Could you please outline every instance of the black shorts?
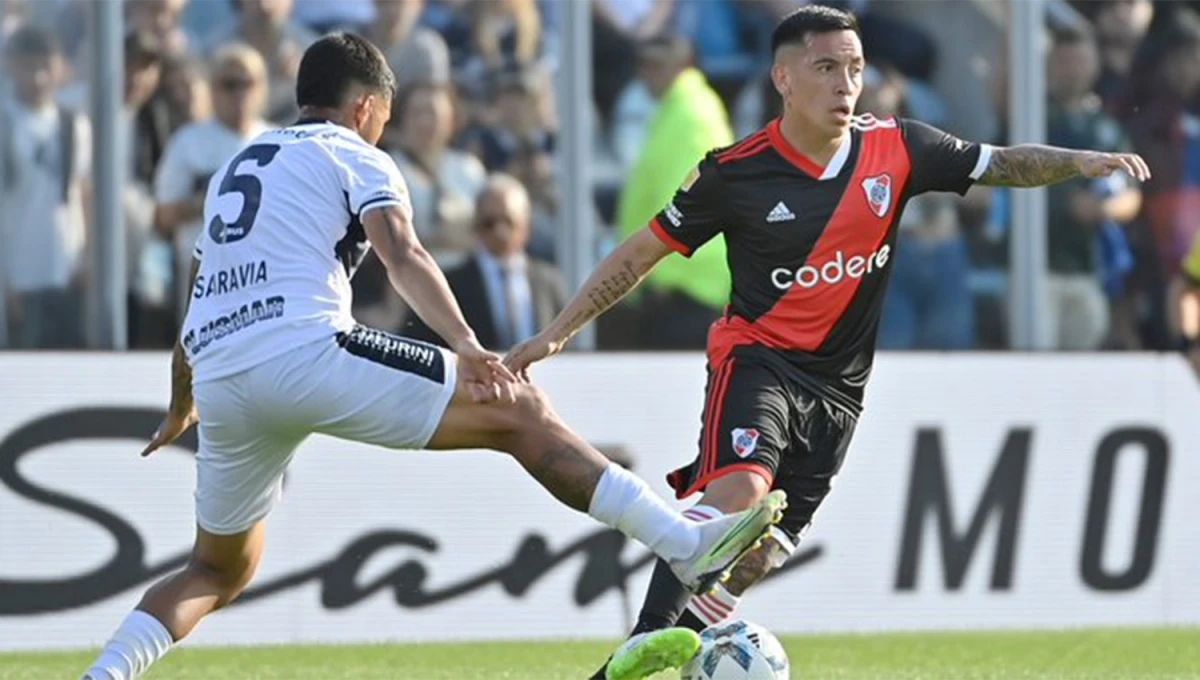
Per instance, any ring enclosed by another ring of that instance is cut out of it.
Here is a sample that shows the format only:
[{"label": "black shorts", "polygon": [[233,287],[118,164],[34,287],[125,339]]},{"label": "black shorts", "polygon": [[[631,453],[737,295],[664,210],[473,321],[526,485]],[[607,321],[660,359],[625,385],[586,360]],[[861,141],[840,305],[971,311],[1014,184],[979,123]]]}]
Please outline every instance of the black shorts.
[{"label": "black shorts", "polygon": [[731,357],[715,367],[710,365],[699,445],[700,453],[695,461],[670,473],[667,478],[680,499],[701,491],[711,482],[732,472],[748,471],[762,475],[773,487],[788,492],[789,505],[780,527],[797,540],[830,489],[831,481],[842,465],[857,421],[853,415],[764,364],[743,358]]}]

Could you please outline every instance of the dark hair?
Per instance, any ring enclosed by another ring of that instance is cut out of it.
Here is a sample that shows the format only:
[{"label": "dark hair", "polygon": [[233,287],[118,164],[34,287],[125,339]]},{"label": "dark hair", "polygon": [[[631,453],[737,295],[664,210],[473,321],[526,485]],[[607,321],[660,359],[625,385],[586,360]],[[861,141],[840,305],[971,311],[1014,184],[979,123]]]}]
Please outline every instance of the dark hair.
[{"label": "dark hair", "polygon": [[1065,27],[1052,31],[1053,47],[1063,47],[1092,44],[1095,44],[1095,39],[1091,30],[1084,26],[1072,26]]},{"label": "dark hair", "polygon": [[795,44],[802,44],[811,33],[825,33],[848,30],[860,33],[858,21],[853,14],[832,7],[821,5],[808,5],[798,9],[787,16],[776,26],[771,37],[771,50],[774,55],[780,47]]},{"label": "dark hair", "polygon": [[5,54],[12,56],[21,56],[50,58],[61,54],[61,49],[58,41],[53,34],[38,27],[27,25],[16,30],[6,41]]},{"label": "dark hair", "polygon": [[134,65],[147,66],[161,63],[164,58],[164,50],[160,39],[154,34],[147,31],[135,30],[127,33],[123,42],[124,59],[127,65]]},{"label": "dark hair", "polygon": [[296,98],[299,107],[337,108],[341,106],[351,86],[357,84],[391,97],[395,94],[396,83],[394,75],[381,51],[365,38],[351,33],[331,33],[320,39],[307,48],[301,60],[297,77]]}]

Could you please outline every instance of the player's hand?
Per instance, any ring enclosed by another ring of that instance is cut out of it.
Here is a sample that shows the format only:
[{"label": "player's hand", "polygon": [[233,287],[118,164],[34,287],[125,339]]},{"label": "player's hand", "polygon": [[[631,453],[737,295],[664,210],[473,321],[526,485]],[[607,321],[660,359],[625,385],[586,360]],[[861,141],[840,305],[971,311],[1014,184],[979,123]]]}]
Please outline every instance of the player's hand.
[{"label": "player's hand", "polygon": [[561,352],[565,343],[553,340],[540,333],[534,337],[512,348],[505,356],[504,362],[508,369],[525,381],[529,381],[528,369],[530,365]]},{"label": "player's hand", "polygon": [[504,365],[500,356],[484,349],[473,337],[460,343],[454,348],[458,359],[458,370],[468,391],[477,403],[500,400],[509,403],[515,402],[515,388],[516,378]]},{"label": "player's hand", "polygon": [[186,409],[172,407],[168,412],[166,417],[155,432],[150,443],[141,452],[142,458],[151,455],[159,449],[173,442],[198,421],[198,415],[194,405]]},{"label": "player's hand", "polygon": [[1075,163],[1083,177],[1092,178],[1109,177],[1114,171],[1123,171],[1140,182],[1148,180],[1151,176],[1150,169],[1146,163],[1139,155],[1131,153],[1109,153],[1086,151],[1075,154]]}]

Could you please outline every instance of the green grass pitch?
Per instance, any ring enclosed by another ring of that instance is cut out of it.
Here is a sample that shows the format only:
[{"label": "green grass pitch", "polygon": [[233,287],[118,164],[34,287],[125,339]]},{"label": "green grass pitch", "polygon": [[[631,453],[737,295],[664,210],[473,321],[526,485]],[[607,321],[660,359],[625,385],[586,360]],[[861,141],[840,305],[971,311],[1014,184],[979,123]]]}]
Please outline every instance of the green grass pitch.
[{"label": "green grass pitch", "polygon": [[[1200,628],[1114,629],[1053,632],[958,633],[784,637],[792,663],[793,680],[1142,680],[1200,680]],[[610,650],[612,642],[565,642],[553,643],[384,645],[364,646],[311,646],[178,649],[145,677],[150,680],[585,680]],[[0,654],[0,680],[74,680],[93,656],[90,652],[69,653]],[[664,672],[654,680],[669,680],[679,676]]]}]

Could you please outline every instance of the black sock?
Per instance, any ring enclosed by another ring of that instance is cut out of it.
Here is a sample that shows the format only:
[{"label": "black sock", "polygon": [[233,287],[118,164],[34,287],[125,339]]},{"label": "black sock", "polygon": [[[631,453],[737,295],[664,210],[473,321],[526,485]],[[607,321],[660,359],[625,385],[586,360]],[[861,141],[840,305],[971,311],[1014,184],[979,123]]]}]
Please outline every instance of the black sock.
[{"label": "black sock", "polygon": [[[664,629],[679,625],[681,614],[695,620],[695,616],[685,610],[692,594],[680,582],[665,562],[658,559],[655,566],[641,612],[631,636]],[[588,680],[603,680],[607,661],[604,666]],[[695,630],[702,630],[704,626],[702,622]],[[693,627],[689,622],[688,627]]]},{"label": "black sock", "polygon": [[680,616],[684,613],[691,594],[680,582],[665,562],[659,559],[656,563],[634,634],[676,626]]},{"label": "black sock", "polygon": [[703,621],[693,612],[689,608],[685,610],[678,619],[676,623],[677,626],[688,628],[696,632],[701,632],[707,628],[708,624]]}]

